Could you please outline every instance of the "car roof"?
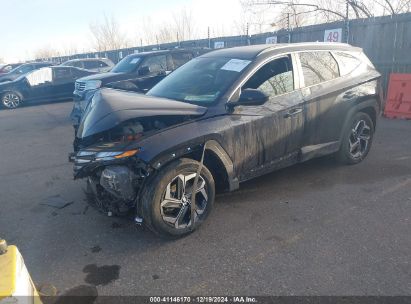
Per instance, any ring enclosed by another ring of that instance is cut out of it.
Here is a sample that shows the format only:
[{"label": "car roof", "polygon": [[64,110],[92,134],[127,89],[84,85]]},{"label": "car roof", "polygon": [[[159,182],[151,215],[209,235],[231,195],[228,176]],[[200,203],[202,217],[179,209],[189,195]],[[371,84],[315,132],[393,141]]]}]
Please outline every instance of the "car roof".
[{"label": "car roof", "polygon": [[361,51],[361,48],[354,47],[348,44],[340,43],[331,43],[313,42],[308,43],[301,43],[279,44],[265,44],[245,46],[236,47],[217,50],[207,53],[199,57],[226,57],[242,59],[254,59],[262,54],[268,54],[294,52],[298,51],[315,50],[326,50],[357,51]]},{"label": "car roof", "polygon": [[129,56],[134,56],[138,57],[141,56],[158,55],[171,53],[186,52],[190,52],[192,53],[193,51],[185,49],[175,49],[171,50],[163,50],[149,51],[132,54],[128,55]]},{"label": "car roof", "polygon": [[76,58],[78,59],[73,59],[65,61],[64,63],[69,62],[87,61],[101,61],[110,60],[107,58]]},{"label": "car roof", "polygon": [[50,62],[29,62],[21,64],[21,66],[32,65],[38,65],[42,66],[42,65],[46,66],[48,65],[52,65],[52,63]]}]

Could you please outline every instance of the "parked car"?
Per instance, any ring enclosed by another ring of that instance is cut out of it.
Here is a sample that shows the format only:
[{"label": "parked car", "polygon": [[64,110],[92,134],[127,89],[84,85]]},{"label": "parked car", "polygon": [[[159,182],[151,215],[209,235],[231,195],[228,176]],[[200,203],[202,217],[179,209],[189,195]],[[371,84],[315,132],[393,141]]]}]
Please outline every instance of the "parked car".
[{"label": "parked car", "polygon": [[64,100],[72,97],[75,80],[86,75],[92,74],[92,72],[85,70],[72,67],[64,67],[54,66],[52,67],[46,67],[32,71],[10,82],[0,83],[0,99],[3,106],[10,109],[17,108],[23,103],[34,103],[38,102]]},{"label": "parked car", "polygon": [[37,62],[35,63],[30,63],[22,64],[10,71],[10,72],[0,75],[0,82],[12,81],[25,74],[31,71],[42,68],[43,67],[51,66],[53,64],[46,62]]},{"label": "parked car", "polygon": [[90,71],[102,73],[110,71],[114,66],[114,64],[110,59],[104,58],[90,58],[86,59],[75,59],[67,61],[61,64],[61,66],[70,66],[88,70]]},{"label": "parked car", "polygon": [[0,66],[0,75],[7,73],[14,69],[22,64],[23,63],[17,63],[13,64],[4,64]]},{"label": "parked car", "polygon": [[123,59],[108,73],[94,75],[80,79],[76,83],[74,93],[74,104],[71,116],[70,114],[75,130],[79,126],[82,116],[87,106],[97,89],[101,87],[108,87],[145,93],[167,75],[178,67],[182,65],[194,57],[195,53],[190,50],[164,50],[162,51],[156,51],[133,54],[128,56]]},{"label": "parked car", "polygon": [[361,163],[370,150],[378,117],[381,109],[382,96],[380,75],[361,49],[344,44],[305,43],[285,45],[258,45],[218,50],[193,59],[153,87],[146,95],[105,88],[95,94],[77,134],[79,152],[72,155],[75,178],[87,178],[89,200],[102,211],[114,214],[134,213],[137,222],[141,222],[158,234],[175,237],[185,235],[196,229],[208,216],[213,206],[216,191],[239,189],[239,183],[287,166],[328,154],[335,154],[338,160],[346,164]]}]

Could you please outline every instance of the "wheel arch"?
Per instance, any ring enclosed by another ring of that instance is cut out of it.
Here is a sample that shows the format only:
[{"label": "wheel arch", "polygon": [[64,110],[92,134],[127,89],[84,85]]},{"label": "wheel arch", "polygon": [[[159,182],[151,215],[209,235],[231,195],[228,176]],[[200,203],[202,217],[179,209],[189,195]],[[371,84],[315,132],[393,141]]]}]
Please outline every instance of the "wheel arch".
[{"label": "wheel arch", "polygon": [[211,139],[203,143],[192,144],[178,148],[170,152],[164,153],[162,157],[157,158],[149,164],[156,170],[158,170],[173,161],[180,158],[189,158],[197,161],[201,161],[202,152],[205,147],[204,156],[204,164],[211,172],[215,180],[217,190],[222,191],[228,190],[229,191],[233,191],[239,188],[239,184],[238,179],[235,175],[234,166],[232,160],[222,146],[215,140]]},{"label": "wheel arch", "polygon": [[363,108],[358,111],[361,112],[365,113],[369,115],[373,123],[375,129],[377,122],[377,113],[374,107],[370,106]]},{"label": "wheel arch", "polygon": [[10,93],[14,93],[18,95],[21,99],[22,101],[24,100],[24,96],[22,92],[16,89],[7,89],[3,91],[2,90],[0,97],[3,97],[5,94]]},{"label": "wheel arch", "polygon": [[340,144],[344,133],[349,124],[351,119],[356,113],[361,112],[365,113],[370,116],[371,120],[372,120],[374,125],[374,129],[375,129],[380,111],[378,101],[375,99],[369,99],[362,101],[351,108],[348,112],[345,119],[343,127],[341,130],[340,135]]},{"label": "wheel arch", "polygon": [[20,99],[20,103],[24,101],[25,100],[24,97],[23,93],[21,91],[13,89],[6,89],[0,93],[0,105],[4,107],[3,102],[3,98],[6,94],[11,93],[17,94],[18,95]]}]

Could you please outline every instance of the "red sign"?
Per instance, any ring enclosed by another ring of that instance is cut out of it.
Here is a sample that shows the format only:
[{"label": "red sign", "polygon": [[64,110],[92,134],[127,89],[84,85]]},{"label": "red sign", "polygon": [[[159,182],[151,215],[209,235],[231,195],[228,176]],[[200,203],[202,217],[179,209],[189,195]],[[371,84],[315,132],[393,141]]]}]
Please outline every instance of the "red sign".
[{"label": "red sign", "polygon": [[385,106],[384,115],[389,118],[400,118],[411,119],[411,74],[390,74],[389,84],[388,88],[387,101]]}]

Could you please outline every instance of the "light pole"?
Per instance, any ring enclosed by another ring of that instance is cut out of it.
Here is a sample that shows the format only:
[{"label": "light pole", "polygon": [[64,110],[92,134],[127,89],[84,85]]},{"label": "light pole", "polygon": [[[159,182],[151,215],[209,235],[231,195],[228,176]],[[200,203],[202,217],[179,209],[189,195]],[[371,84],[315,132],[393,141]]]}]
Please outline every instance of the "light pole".
[{"label": "light pole", "polygon": [[346,0],[346,14],[345,18],[346,28],[346,43],[349,43],[349,2],[350,1]]}]

